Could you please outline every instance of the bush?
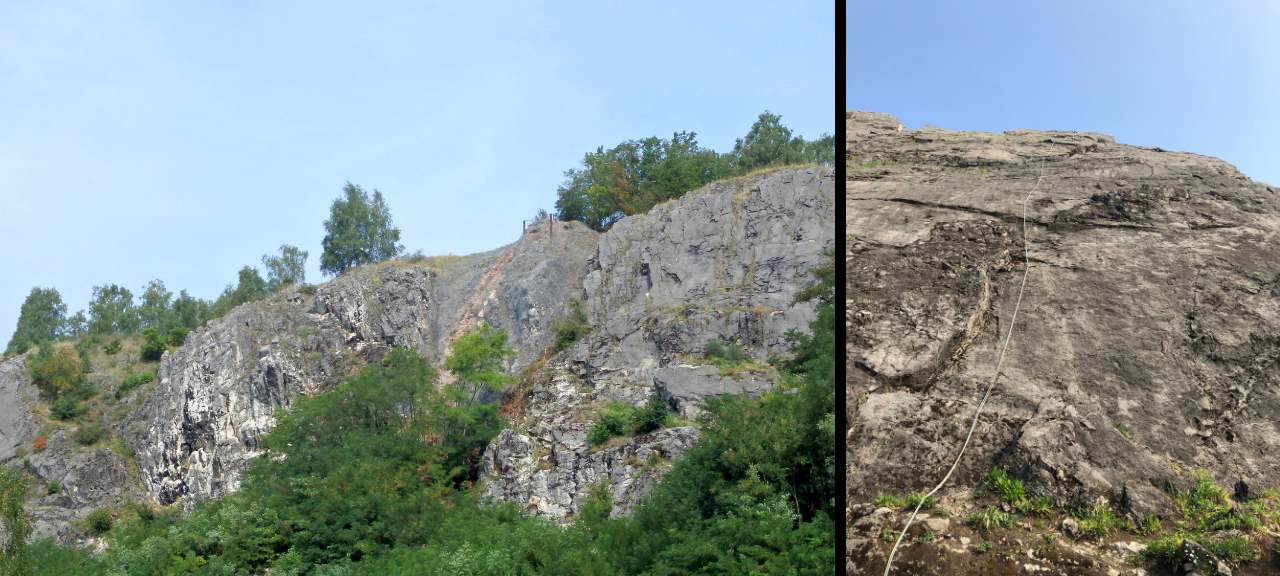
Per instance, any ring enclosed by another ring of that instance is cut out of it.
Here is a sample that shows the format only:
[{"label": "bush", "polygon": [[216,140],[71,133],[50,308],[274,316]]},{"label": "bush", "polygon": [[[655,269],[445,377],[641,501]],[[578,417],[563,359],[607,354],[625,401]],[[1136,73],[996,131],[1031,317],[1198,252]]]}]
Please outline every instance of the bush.
[{"label": "bush", "polygon": [[643,409],[622,403],[612,403],[600,416],[600,421],[588,430],[587,441],[592,445],[599,445],[616,436],[627,436],[651,432],[660,428],[666,423],[669,416],[665,403],[653,397]]},{"label": "bush", "polygon": [[552,330],[556,335],[555,350],[560,351],[573,345],[590,331],[589,319],[584,309],[582,301],[573,298],[570,302],[570,313],[567,318],[556,319],[552,325]]},{"label": "bush", "polygon": [[717,358],[734,362],[746,359],[746,355],[740,346],[735,343],[730,342],[727,346],[716,340],[711,340],[706,344],[707,359]]},{"label": "bush", "polygon": [[55,400],[63,394],[77,390],[84,380],[84,375],[80,358],[74,350],[65,348],[55,351],[47,341],[40,344],[40,350],[31,363],[30,368],[32,379],[43,394],[50,400]]},{"label": "bush", "polygon": [[55,479],[49,479],[47,485],[47,489],[46,493],[51,495],[60,492],[60,483]]},{"label": "bush", "polygon": [[108,429],[98,424],[88,424],[79,428],[72,436],[74,440],[80,444],[88,446],[96,443],[109,435]]},{"label": "bush", "polygon": [[66,421],[73,419],[85,412],[87,409],[80,405],[78,399],[72,396],[64,396],[53,402],[50,408],[51,415],[57,420]]},{"label": "bush", "polygon": [[143,331],[142,335],[145,341],[141,348],[141,356],[144,361],[158,361],[163,353],[167,349],[165,339],[156,328],[148,328]]},{"label": "bush", "polygon": [[175,347],[179,347],[183,345],[188,334],[192,331],[190,328],[180,327],[174,327],[169,332],[167,336],[168,344]]},{"label": "bush", "polygon": [[116,392],[116,397],[119,398],[141,385],[154,381],[155,371],[145,371],[139,373],[127,376]]},{"label": "bush", "polygon": [[99,535],[108,531],[112,528],[113,520],[109,512],[105,509],[97,509],[89,514],[85,519],[85,523],[92,532]]},{"label": "bush", "polygon": [[103,351],[109,355],[113,355],[117,353],[121,350],[122,346],[120,339],[116,338],[109,343],[103,346]]},{"label": "bush", "polygon": [[33,446],[33,450],[37,452],[43,450],[46,445],[48,437],[46,436],[41,436],[34,441]]}]

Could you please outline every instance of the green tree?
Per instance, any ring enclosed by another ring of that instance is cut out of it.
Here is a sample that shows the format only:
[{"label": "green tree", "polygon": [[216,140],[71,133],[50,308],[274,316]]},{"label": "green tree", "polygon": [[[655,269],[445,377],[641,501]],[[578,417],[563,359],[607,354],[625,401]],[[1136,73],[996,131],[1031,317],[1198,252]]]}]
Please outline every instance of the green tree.
[{"label": "green tree", "polygon": [[113,284],[94,287],[89,307],[90,316],[88,329],[91,333],[102,334],[118,332],[123,333],[132,333],[138,330],[140,322],[137,310],[133,303],[133,295],[128,289]]},{"label": "green tree", "polygon": [[228,284],[222,293],[210,308],[209,319],[222,317],[235,307],[270,294],[267,283],[261,276],[256,268],[246,266],[239,271],[238,283],[234,285]]},{"label": "green tree", "polygon": [[833,135],[824,133],[816,140],[804,142],[803,151],[806,161],[827,166],[834,166],[835,156],[835,144]]},{"label": "green tree", "polygon": [[359,186],[348,182],[343,190],[345,196],[334,200],[330,218],[324,222],[326,235],[322,241],[321,272],[327,275],[339,275],[350,267],[379,262],[396,256],[403,252],[405,246],[397,244],[400,238],[400,230],[391,225],[391,214],[380,192],[374,188],[372,198]]},{"label": "green tree", "polygon": [[85,379],[82,362],[75,350],[67,348],[55,349],[49,341],[43,341],[37,354],[30,360],[29,367],[32,379],[44,396],[51,402],[57,399],[62,395],[79,390]]},{"label": "green tree", "polygon": [[56,289],[33,287],[20,309],[20,315],[16,329],[6,349],[6,354],[23,352],[42,341],[56,341],[63,331],[67,308]]},{"label": "green tree", "polygon": [[309,253],[291,245],[283,244],[280,248],[280,256],[264,255],[262,261],[267,272],[267,280],[268,288],[271,292],[275,292],[286,286],[305,283],[305,263]]},{"label": "green tree", "polygon": [[696,133],[679,132],[669,140],[655,137],[626,141],[609,150],[599,147],[596,152],[585,154],[581,168],[564,172],[567,179],[558,190],[557,210],[560,220],[580,220],[595,230],[602,231],[624,216],[645,212],[658,203],[681,196],[688,191],[729,175],[734,171],[727,159],[710,150],[699,147],[696,141]]},{"label": "green tree", "polygon": [[174,312],[171,305],[173,294],[167,290],[163,281],[157,279],[149,282],[140,298],[140,304],[138,308],[139,324],[142,329],[153,328],[159,332],[164,333],[177,324],[177,316]]},{"label": "green tree", "polygon": [[80,337],[87,333],[87,319],[83,309],[75,314],[66,318],[60,336],[64,339],[75,339]]},{"label": "green tree", "polygon": [[793,138],[791,130],[780,123],[781,116],[773,114],[766,110],[752,126],[746,137],[736,140],[733,152],[738,167],[743,170],[751,170],[770,166],[802,163],[807,160],[805,153],[805,141],[801,138]]},{"label": "green tree", "polygon": [[515,382],[515,378],[502,373],[505,357],[515,355],[515,350],[506,347],[507,335],[504,328],[494,329],[484,321],[479,326],[469,330],[454,342],[452,352],[445,360],[443,364],[457,379],[458,384],[462,387],[470,386],[470,400],[472,404],[482,390],[501,391],[505,386]]},{"label": "green tree", "polygon": [[26,576],[31,573],[26,541],[32,532],[30,520],[23,507],[29,488],[29,479],[22,471],[13,466],[0,465],[0,521],[5,529],[0,532],[0,574],[16,576]]},{"label": "green tree", "polygon": [[177,325],[188,330],[200,327],[204,320],[209,314],[211,303],[205,300],[192,297],[184,288],[172,304],[172,309],[176,318]]}]

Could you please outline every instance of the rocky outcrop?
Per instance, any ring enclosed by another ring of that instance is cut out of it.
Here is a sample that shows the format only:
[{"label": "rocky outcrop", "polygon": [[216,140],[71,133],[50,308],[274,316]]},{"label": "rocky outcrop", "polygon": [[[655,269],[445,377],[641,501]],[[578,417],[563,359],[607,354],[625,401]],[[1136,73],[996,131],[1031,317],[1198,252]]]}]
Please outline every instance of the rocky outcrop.
[{"label": "rocky outcrop", "polygon": [[1272,187],[1254,182],[1223,161],[1194,154],[1123,145],[1105,134],[1019,130],[993,134],[926,128],[906,131],[888,115],[852,111],[847,117],[846,234],[847,330],[848,498],[852,505],[867,503],[879,492],[910,493],[932,488],[951,465],[994,370],[1023,280],[1024,200],[1030,271],[1012,339],[997,382],[950,488],[957,494],[970,492],[993,465],[1007,465],[1033,495],[1051,496],[1057,505],[1088,506],[1103,500],[1136,518],[1169,513],[1168,484],[1189,486],[1189,471],[1201,467],[1223,486],[1244,486],[1246,491],[1280,487],[1280,403],[1275,366],[1280,357],[1280,260],[1274,239],[1280,224],[1280,199]]},{"label": "rocky outcrop", "polygon": [[504,432],[485,452],[485,498],[518,503],[528,511],[560,520],[577,513],[591,485],[606,480],[613,497],[613,515],[626,514],[649,491],[660,475],[700,437],[697,428],[683,425],[628,439],[616,439],[598,450],[585,443],[586,433],[608,401],[643,406],[652,396],[666,401],[685,418],[696,417],[705,398],[727,394],[758,394],[774,385],[763,375],[747,371],[724,377],[716,366],[698,366],[708,340],[735,338],[751,356],[762,362],[772,355],[788,356],[783,334],[791,328],[807,332],[815,310],[810,304],[793,305],[794,295],[814,282],[808,271],[820,265],[821,252],[834,248],[833,169],[815,168],[784,170],[734,181],[713,184],[643,214],[625,218],[600,237],[594,269],[584,281],[585,300],[594,331],[572,348],[555,357],[536,380],[513,423],[519,430]]},{"label": "rocky outcrop", "polygon": [[699,407],[705,398],[729,394],[745,394],[758,399],[762,391],[772,388],[772,384],[765,374],[743,371],[731,376],[723,376],[717,367],[707,366],[673,365],[655,370],[654,384],[657,397],[667,402],[685,419],[695,419],[702,411]]},{"label": "rocky outcrop", "polygon": [[0,359],[0,463],[16,457],[19,446],[33,439],[39,430],[38,419],[32,414],[32,406],[39,393],[35,385],[27,378],[26,355],[18,355]]},{"label": "rocky outcrop", "polygon": [[622,219],[600,238],[595,268],[584,280],[587,309],[599,330],[575,349],[573,357],[583,375],[593,383],[608,381],[652,383],[657,371],[683,356],[703,358],[707,340],[736,338],[748,355],[762,361],[787,352],[783,335],[789,330],[806,331],[815,311],[811,304],[792,305],[796,294],[813,282],[807,271],[821,264],[821,252],[834,249],[834,169],[810,167],[715,183],[652,209],[649,213]]},{"label": "rocky outcrop", "polygon": [[126,444],[135,451],[141,481],[162,505],[181,500],[188,510],[199,498],[216,497],[238,489],[238,473],[259,452],[258,439],[275,425],[274,410],[290,406],[293,395],[321,393],[359,367],[382,356],[393,346],[411,347],[439,362],[447,353],[453,340],[481,321],[506,329],[516,354],[509,368],[517,370],[537,356],[552,341],[551,320],[562,313],[571,297],[579,293],[588,258],[599,236],[579,223],[556,223],[555,235],[548,235],[548,222],[540,222],[512,245],[490,252],[464,257],[400,260],[351,270],[310,293],[295,288],[240,307],[190,334],[182,347],[162,358],[154,390],[128,418]]}]

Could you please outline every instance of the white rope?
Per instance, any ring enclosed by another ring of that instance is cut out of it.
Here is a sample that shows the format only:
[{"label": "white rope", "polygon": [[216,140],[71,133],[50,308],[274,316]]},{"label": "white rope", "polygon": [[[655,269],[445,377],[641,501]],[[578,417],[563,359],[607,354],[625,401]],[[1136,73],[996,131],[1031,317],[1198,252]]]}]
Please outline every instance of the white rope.
[{"label": "white rope", "polygon": [[1029,257],[1026,227],[1026,212],[1027,202],[1031,196],[1038,188],[1043,178],[1043,156],[1040,175],[1035,186],[1028,194],[1023,203],[1023,219],[1024,255],[1025,270],[1015,308],[1009,324],[1009,330],[1002,348],[991,380],[982,399],[977,408],[964,443],[961,448],[951,468],[938,485],[931,491],[921,498],[894,546],[885,569],[884,576],[889,576],[893,560],[900,545],[924,502],[940,490],[954,472],[958,465],[970,441],[980,414],[988,399],[998,376],[1001,364],[1011,338],[1016,317],[1020,305],[1029,271]]}]

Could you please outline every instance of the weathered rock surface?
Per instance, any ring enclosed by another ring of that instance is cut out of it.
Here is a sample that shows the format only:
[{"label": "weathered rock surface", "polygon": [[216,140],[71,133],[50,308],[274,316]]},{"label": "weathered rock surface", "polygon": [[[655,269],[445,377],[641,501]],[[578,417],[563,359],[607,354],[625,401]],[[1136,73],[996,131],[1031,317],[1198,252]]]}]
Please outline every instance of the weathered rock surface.
[{"label": "weathered rock surface", "polygon": [[672,405],[681,416],[688,419],[695,419],[702,411],[697,407],[708,397],[730,394],[745,394],[758,399],[762,391],[772,388],[772,384],[764,374],[743,371],[734,376],[723,376],[715,366],[696,366],[672,364],[655,370],[654,381],[655,390],[658,397]]},{"label": "weathered rock surface", "polygon": [[813,282],[807,271],[821,264],[821,251],[834,249],[834,169],[813,167],[712,184],[679,199],[654,207],[649,213],[625,218],[601,236],[594,269],[584,280],[587,308],[598,331],[574,350],[574,359],[582,373],[593,383],[610,380],[652,383],[657,371],[682,355],[703,358],[707,340],[737,338],[747,354],[761,361],[786,352],[783,334],[788,330],[806,331],[815,311],[811,304],[792,305],[793,296]]},{"label": "weathered rock surface", "polygon": [[18,355],[12,357],[0,359],[0,462],[7,461],[15,457],[19,446],[33,439],[39,430],[38,420],[33,416],[31,406],[40,393],[35,385],[26,377],[26,355]]},{"label": "weathered rock surface", "polygon": [[782,336],[790,328],[806,332],[815,312],[810,304],[792,305],[794,295],[814,282],[808,271],[820,264],[821,251],[834,248],[834,169],[782,170],[734,182],[712,184],[644,214],[625,218],[601,236],[594,269],[584,281],[587,308],[595,331],[548,364],[513,423],[525,433],[506,432],[485,452],[486,498],[520,503],[526,510],[560,520],[576,512],[594,483],[607,479],[613,498],[613,515],[625,514],[648,492],[661,474],[700,436],[695,427],[666,428],[593,453],[584,439],[597,411],[610,401],[642,406],[653,396],[668,401],[685,418],[695,417],[706,397],[744,393],[756,396],[773,385],[765,376],[746,371],[724,378],[714,366],[698,366],[708,340],[736,338],[756,360],[788,354]]},{"label": "weathered rock surface", "polygon": [[217,497],[238,489],[238,472],[260,452],[257,441],[274,426],[274,409],[289,406],[294,395],[321,393],[363,364],[381,357],[393,346],[410,346],[439,362],[462,331],[483,321],[508,330],[508,343],[517,351],[510,368],[517,371],[552,342],[551,320],[562,313],[569,299],[579,293],[587,261],[599,235],[579,223],[557,223],[554,237],[549,237],[544,221],[512,245],[436,267],[404,260],[351,270],[308,295],[295,288],[240,307],[189,335],[185,345],[162,359],[154,391],[128,418],[127,446],[135,450],[141,481],[162,505],[181,500],[188,510],[198,498]]},{"label": "weathered rock surface", "polygon": [[1224,161],[1193,154],[1122,145],[1104,134],[1019,130],[990,134],[927,128],[907,131],[888,115],[851,111],[847,117],[846,235],[847,328],[848,498],[853,505],[868,502],[879,492],[907,493],[930,489],[945,474],[965,438],[975,408],[994,371],[1023,278],[1023,210],[1029,192],[1040,183],[1025,205],[1030,273],[1000,376],[951,486],[959,493],[972,490],[992,465],[1007,465],[1033,495],[1050,495],[1058,505],[1085,506],[1102,499],[1136,517],[1169,513],[1165,484],[1190,485],[1189,470],[1204,468],[1220,486],[1243,486],[1246,493],[1280,487],[1280,376],[1280,251],[1274,238],[1280,229],[1280,199],[1272,188],[1252,181]]}]

